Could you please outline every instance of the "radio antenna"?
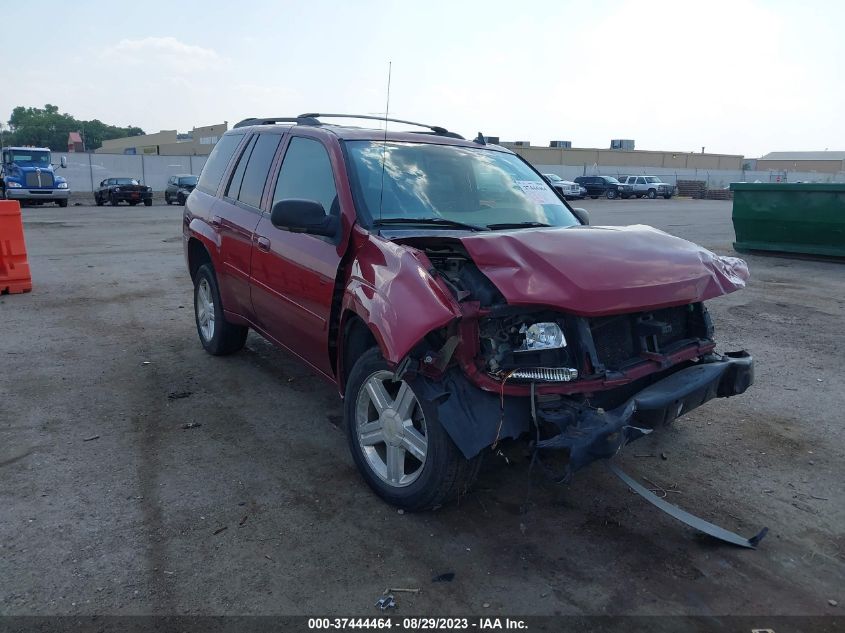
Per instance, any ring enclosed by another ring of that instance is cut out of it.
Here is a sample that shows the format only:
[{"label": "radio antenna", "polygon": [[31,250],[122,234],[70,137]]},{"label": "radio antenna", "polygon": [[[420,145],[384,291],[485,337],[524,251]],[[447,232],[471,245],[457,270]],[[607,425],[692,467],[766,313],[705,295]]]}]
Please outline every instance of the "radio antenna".
[{"label": "radio antenna", "polygon": [[384,132],[382,154],[382,163],[381,184],[379,204],[379,220],[382,220],[382,213],[384,186],[385,164],[386,151],[387,129],[389,110],[390,92],[392,68],[392,60],[389,62],[387,88],[386,106],[384,116]]}]

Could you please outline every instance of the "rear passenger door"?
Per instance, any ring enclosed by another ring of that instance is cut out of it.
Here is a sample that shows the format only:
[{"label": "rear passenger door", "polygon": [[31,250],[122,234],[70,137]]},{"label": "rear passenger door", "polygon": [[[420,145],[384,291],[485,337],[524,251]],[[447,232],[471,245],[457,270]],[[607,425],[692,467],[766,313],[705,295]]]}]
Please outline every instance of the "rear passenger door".
[{"label": "rear passenger door", "polygon": [[216,224],[220,237],[224,271],[218,277],[225,308],[253,320],[254,314],[250,295],[249,282],[252,254],[253,235],[261,216],[260,203],[266,179],[281,139],[280,133],[268,133],[254,134],[245,144],[236,164],[224,186],[222,197],[217,201],[212,222]]},{"label": "rear passenger door", "polygon": [[262,217],[256,230],[252,269],[252,298],[258,324],[266,334],[324,374],[331,376],[333,372],[328,352],[329,321],[335,281],[341,257],[338,239],[278,229],[269,221],[273,203],[283,199],[305,199],[320,202],[327,214],[340,215],[335,170],[328,148],[318,139],[305,136],[292,136],[289,141]]}]

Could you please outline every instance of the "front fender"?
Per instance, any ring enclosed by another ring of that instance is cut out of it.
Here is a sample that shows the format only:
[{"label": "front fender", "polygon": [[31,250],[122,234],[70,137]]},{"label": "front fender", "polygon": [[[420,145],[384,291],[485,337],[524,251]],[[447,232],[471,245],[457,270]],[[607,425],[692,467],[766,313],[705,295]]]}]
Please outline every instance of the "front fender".
[{"label": "front fender", "polygon": [[396,244],[368,234],[351,266],[349,279],[344,293],[343,312],[351,311],[358,315],[371,330],[386,360],[393,364],[398,364],[426,334],[445,325],[460,316],[459,306],[441,280],[430,273],[432,265],[423,253],[411,247]]}]

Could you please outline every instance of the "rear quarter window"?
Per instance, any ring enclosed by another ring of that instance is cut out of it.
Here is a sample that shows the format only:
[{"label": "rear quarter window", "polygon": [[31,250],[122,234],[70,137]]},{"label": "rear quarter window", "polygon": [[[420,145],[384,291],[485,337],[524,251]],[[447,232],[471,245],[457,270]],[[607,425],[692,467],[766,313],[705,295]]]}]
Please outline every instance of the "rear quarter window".
[{"label": "rear quarter window", "polygon": [[211,195],[215,195],[224,173],[237,147],[243,138],[243,134],[227,134],[222,137],[215,146],[210,155],[202,171],[196,188]]}]

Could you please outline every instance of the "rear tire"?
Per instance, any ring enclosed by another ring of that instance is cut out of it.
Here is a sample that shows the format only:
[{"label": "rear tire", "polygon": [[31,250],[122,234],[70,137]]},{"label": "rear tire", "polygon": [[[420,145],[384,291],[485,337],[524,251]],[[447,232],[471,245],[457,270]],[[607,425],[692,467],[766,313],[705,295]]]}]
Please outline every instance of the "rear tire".
[{"label": "rear tire", "polygon": [[596,195],[591,195],[590,198],[592,199],[596,199],[599,197]]},{"label": "rear tire", "polygon": [[168,193],[166,191],[165,194],[165,201],[167,205],[171,205],[172,203],[172,201],[171,201]]},{"label": "rear tire", "polygon": [[230,323],[225,319],[215,273],[211,263],[201,265],[196,274],[194,286],[194,299],[195,319],[200,340],[205,350],[212,355],[226,355],[231,354],[243,348],[248,332],[248,327]]},{"label": "rear tire", "polygon": [[671,199],[672,195],[670,194],[666,195],[663,196],[663,198],[668,200]]},{"label": "rear tire", "polygon": [[[466,492],[477,476],[481,462],[481,455],[468,460],[463,455],[440,424],[436,405],[416,396],[408,382],[392,380],[393,371],[383,358],[378,348],[371,348],[355,362],[346,385],[345,418],[349,446],[354,460],[366,482],[377,495],[392,505],[411,511],[416,511],[434,508]],[[385,412],[379,415],[374,392],[378,394]],[[368,431],[361,430],[365,426],[369,427]]]},{"label": "rear tire", "polygon": [[185,195],[179,194],[177,198],[177,201],[180,206],[184,206],[186,201]]}]

